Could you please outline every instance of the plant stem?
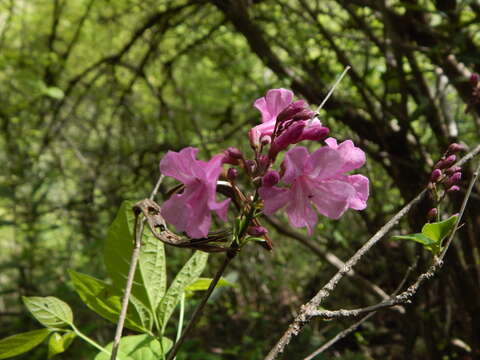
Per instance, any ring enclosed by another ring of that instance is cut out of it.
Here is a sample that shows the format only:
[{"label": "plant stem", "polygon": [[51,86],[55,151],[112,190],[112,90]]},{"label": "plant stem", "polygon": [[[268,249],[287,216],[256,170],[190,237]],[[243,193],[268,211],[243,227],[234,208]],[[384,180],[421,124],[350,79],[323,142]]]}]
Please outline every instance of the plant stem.
[{"label": "plant stem", "polygon": [[127,312],[131,290],[136,269],[140,253],[141,241],[143,230],[144,223],[143,219],[140,214],[136,214],[134,230],[135,235],[134,244],[134,248],[132,254],[129,271],[122,301],[122,306],[117,325],[116,332],[112,348],[112,351],[110,360],[115,360],[117,354]]},{"label": "plant stem", "polygon": [[[180,307],[179,322],[177,330],[176,340],[174,341],[178,342],[181,336],[182,332],[183,324],[184,320],[185,302],[185,292],[183,292],[181,296],[180,303]],[[174,360],[176,359],[175,357]]]},{"label": "plant stem", "polygon": [[70,325],[72,329],[76,334],[78,336],[85,341],[102,352],[108,354],[106,355],[111,355],[110,351],[109,351],[84,334],[77,328],[76,328],[74,324],[70,324]]},{"label": "plant stem", "polygon": [[228,265],[231,261],[236,255],[235,249],[228,252],[226,257],[220,268],[215,275],[206,293],[202,299],[200,303],[195,310],[190,320],[180,338],[175,344],[175,345],[169,354],[167,360],[173,360],[178,352],[179,349],[185,340],[190,331],[194,328],[208,300],[221,277]]}]

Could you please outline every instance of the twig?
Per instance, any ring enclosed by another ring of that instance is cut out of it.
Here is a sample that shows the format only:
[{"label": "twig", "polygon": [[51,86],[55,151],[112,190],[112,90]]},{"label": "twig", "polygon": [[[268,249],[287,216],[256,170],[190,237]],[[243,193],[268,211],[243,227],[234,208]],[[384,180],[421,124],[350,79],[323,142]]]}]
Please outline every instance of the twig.
[{"label": "twig", "polygon": [[227,254],[224,261],[212,280],[206,293],[203,297],[199,305],[197,306],[182,335],[173,348],[169,353],[167,360],[171,360],[174,359],[179,349],[185,340],[189,333],[193,328],[197,322],[209,298],[216,286],[221,277],[228,265],[235,256],[236,252],[232,251]]},{"label": "twig", "polygon": [[165,175],[161,174],[155,186],[150,195],[149,199],[152,200],[153,200],[158,191],[161,184],[164,178],[164,176]]},{"label": "twig", "polygon": [[[306,304],[302,306],[300,312],[279,340],[266,357],[265,360],[272,360],[277,358],[284,350],[291,340],[292,337],[298,335],[301,330],[310,319],[318,313],[317,308],[330,294],[344,275],[348,273],[358,262],[381,238],[387,234],[396,223],[415,205],[422,199],[426,192],[426,188],[404,207],[372,237],[347,261],[343,269],[337,272],[323,288]],[[391,299],[382,302],[373,306],[378,308],[369,311],[373,311],[385,307],[401,303],[406,303],[416,293],[423,282],[433,276],[443,263],[443,259],[454,236],[472,190],[480,169],[480,163],[472,178],[467,192],[464,199],[460,213],[455,226],[441,254],[427,271],[419,276],[414,284],[410,286],[407,290]],[[457,164],[463,164],[480,152],[480,145],[464,156]],[[362,309],[356,309],[357,312]],[[359,313],[365,313],[364,310]]]},{"label": "twig", "polygon": [[112,348],[111,360],[116,360],[116,356],[118,351],[120,341],[127,312],[131,290],[132,289],[133,281],[140,253],[141,241],[143,233],[144,222],[142,216],[138,212],[135,219],[135,238],[134,247],[132,253],[130,265],[127,280],[125,287],[124,294],[122,300],[122,305],[117,326],[114,340]]},{"label": "twig", "polygon": [[[134,237],[134,247],[132,253],[128,275],[122,300],[122,304],[113,344],[110,360],[116,360],[116,356],[118,351],[120,341],[122,334],[127,312],[134,277],[139,258],[145,220],[139,212],[135,212]],[[164,177],[162,173],[150,195],[150,199],[154,198]]]},{"label": "twig", "polygon": [[[270,216],[270,217],[265,216],[266,221],[272,225],[277,231],[298,241],[308,248],[321,258],[326,261],[339,270],[343,269],[345,263],[334,254],[330,252],[324,252],[316,242],[311,240],[302,234],[285,226],[275,217]],[[345,274],[354,280],[358,281],[360,285],[366,286],[372,290],[372,292],[379,296],[383,301],[391,297],[381,288],[377,285],[369,281],[369,280],[358,274],[353,269]],[[405,308],[398,306],[394,308],[403,315],[405,312]]]},{"label": "twig", "polygon": [[405,206],[389,221],[372,237],[346,262],[344,267],[336,273],[324,287],[306,304],[302,306],[300,312],[279,340],[266,357],[265,360],[271,360],[276,359],[279,354],[283,352],[284,348],[288,345],[292,337],[298,335],[304,325],[310,321],[311,317],[310,312],[318,307],[324,299],[326,299],[339,282],[363,256],[372,247],[399,222],[401,218],[407,214],[411,208],[421,200],[427,191],[424,190]]},{"label": "twig", "polygon": [[[344,338],[354,331],[362,324],[378,312],[375,311],[368,314],[356,322],[346,329],[342,331],[319,348],[302,360],[311,360],[316,356],[320,354],[335,344],[335,343]],[[416,265],[416,264],[410,266],[404,276],[402,280],[391,296],[396,295],[401,289],[404,285],[408,278],[408,277],[413,270]]]},{"label": "twig", "polygon": [[346,74],[351,68],[350,66],[346,66],[344,70],[340,76],[338,78],[334,84],[325,97],[322,102],[319,106],[316,111],[317,113],[322,109],[324,105],[333,93],[338,85]]},{"label": "twig", "polygon": [[352,332],[354,331],[362,324],[370,318],[376,314],[376,312],[371,312],[358,321],[356,322],[346,329],[342,331],[323,345],[318,349],[311,354],[304,358],[303,360],[310,360],[312,359],[323,352],[329,348],[334,344],[340,340],[344,338]]}]

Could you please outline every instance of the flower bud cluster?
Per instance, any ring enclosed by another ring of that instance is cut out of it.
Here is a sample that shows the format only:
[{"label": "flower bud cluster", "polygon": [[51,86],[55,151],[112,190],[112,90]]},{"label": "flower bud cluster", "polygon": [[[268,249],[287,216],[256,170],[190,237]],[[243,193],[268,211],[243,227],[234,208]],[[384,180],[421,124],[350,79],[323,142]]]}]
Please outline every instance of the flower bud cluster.
[{"label": "flower bud cluster", "polygon": [[454,165],[457,159],[456,155],[452,154],[452,152],[457,152],[463,150],[463,146],[459,144],[453,143],[449,147],[445,155],[435,164],[434,169],[430,175],[429,188],[430,190],[436,189],[436,184],[442,184],[446,192],[449,193],[460,190],[457,184],[460,181],[462,176],[461,167]]}]

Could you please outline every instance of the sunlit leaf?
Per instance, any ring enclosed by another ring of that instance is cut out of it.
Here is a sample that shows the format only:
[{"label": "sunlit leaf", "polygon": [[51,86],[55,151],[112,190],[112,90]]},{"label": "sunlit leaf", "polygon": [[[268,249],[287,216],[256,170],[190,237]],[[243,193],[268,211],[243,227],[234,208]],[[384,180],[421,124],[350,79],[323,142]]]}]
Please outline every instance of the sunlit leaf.
[{"label": "sunlit leaf", "polygon": [[[185,288],[185,293],[186,291],[187,296],[192,296],[193,292],[200,291],[206,291],[209,287],[213,279],[209,278],[199,278]],[[218,282],[215,288],[225,287],[234,285],[235,284],[231,283],[224,278],[222,276]]]},{"label": "sunlit leaf", "polygon": [[55,297],[22,297],[23,301],[28,309],[37,320],[43,325],[50,328],[56,328],[68,326],[69,324],[73,323],[73,315],[71,309],[68,304]]},{"label": "sunlit leaf", "polygon": [[208,259],[208,254],[200,251],[196,251],[182,268],[173,281],[159,306],[157,315],[159,320],[162,325],[162,329],[164,329],[177,304],[178,304],[183,293],[186,287],[193,283],[200,275],[203,271]]},{"label": "sunlit leaf", "polygon": [[[102,281],[88,275],[69,270],[70,277],[76,291],[84,303],[92,310],[104,318],[117,324],[121,308],[121,294],[117,289]],[[127,310],[127,316],[125,322],[125,327],[136,331],[143,332],[150,328],[152,320],[152,316],[142,316],[136,311],[137,307],[142,305],[137,302],[134,307],[129,306]],[[132,296],[131,301],[135,301]]]},{"label": "sunlit leaf", "polygon": [[[122,338],[120,341],[118,356],[121,360],[157,360],[162,359],[163,353],[167,353],[169,351],[173,344],[171,340],[165,337],[162,338],[162,343],[155,338],[145,334],[142,335],[128,336]],[[100,352],[93,360],[110,360],[110,356],[106,353]],[[106,346],[107,351],[112,351],[112,342]]]},{"label": "sunlit leaf", "polygon": [[436,243],[440,243],[450,234],[453,229],[458,218],[458,215],[454,215],[448,219],[440,222],[428,223],[423,226],[422,230],[422,234],[429,238],[434,240]]},{"label": "sunlit leaf", "polygon": [[50,336],[48,344],[48,359],[52,358],[56,355],[62,353],[67,350],[72,342],[76,335],[73,331],[69,331],[63,334],[58,333],[54,333]]},{"label": "sunlit leaf", "polygon": [[14,335],[0,340],[0,359],[5,359],[22,354],[32,349],[42,343],[45,339],[50,333],[49,329],[43,328],[45,329],[35,330],[31,331]]}]

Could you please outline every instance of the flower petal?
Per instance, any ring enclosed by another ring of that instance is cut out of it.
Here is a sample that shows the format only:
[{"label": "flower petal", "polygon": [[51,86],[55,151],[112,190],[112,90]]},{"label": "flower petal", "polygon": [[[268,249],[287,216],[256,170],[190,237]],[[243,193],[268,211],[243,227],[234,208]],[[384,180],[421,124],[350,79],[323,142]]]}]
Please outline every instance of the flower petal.
[{"label": "flower petal", "polygon": [[288,203],[289,199],[289,190],[287,189],[277,187],[261,187],[259,190],[259,196],[263,199],[264,203],[264,208],[263,212],[267,215],[271,215],[284,206]]},{"label": "flower petal", "polygon": [[266,109],[268,112],[269,118],[267,119],[264,118],[264,112],[262,112],[262,118],[263,122],[267,121],[276,120],[277,115],[282,111],[292,102],[293,98],[293,92],[286,89],[281,88],[277,89],[272,89],[268,91],[265,97],[265,101]]},{"label": "flower petal", "polygon": [[295,183],[290,190],[289,199],[289,203],[287,207],[287,213],[289,218],[289,222],[295,227],[307,227],[308,233],[311,235],[318,218],[316,212],[312,208],[310,201],[310,197],[314,194],[310,194],[312,190],[306,182],[300,180]]},{"label": "flower petal", "polygon": [[196,156],[198,152],[198,149],[192,147],[188,147],[183,149],[179,152],[168,151],[166,155],[163,158],[160,163],[160,170],[163,175],[172,177],[184,183],[184,184],[188,184],[195,180],[196,176],[195,171],[197,168],[197,163]]},{"label": "flower petal", "polygon": [[369,194],[369,179],[362,175],[351,175],[349,176],[345,176],[346,180],[355,188],[356,192],[355,196],[351,200],[350,198],[350,203],[349,207],[355,210],[364,210],[367,206],[367,202]]},{"label": "flower petal", "polygon": [[355,146],[351,140],[347,140],[338,145],[336,139],[330,138],[325,140],[325,141],[329,147],[337,150],[342,157],[343,166],[342,167],[341,172],[347,172],[358,168],[364,165],[365,161],[365,153],[359,148]]},{"label": "flower petal", "polygon": [[177,230],[181,231],[185,231],[188,227],[190,221],[192,210],[189,204],[185,201],[185,197],[181,194],[176,194],[172,196],[165,202],[164,202],[161,208],[161,214],[168,223],[173,225]]},{"label": "flower petal", "polygon": [[323,147],[312,153],[309,159],[308,164],[308,168],[307,172],[308,176],[312,179],[319,180],[325,180],[336,176],[341,173],[342,168],[343,164],[343,159],[337,150],[331,148],[327,146],[328,147]]},{"label": "flower petal", "polygon": [[213,199],[214,200],[209,202],[209,206],[210,210],[215,211],[221,220],[226,221],[227,219],[227,212],[231,199],[227,199],[221,202],[217,202]]},{"label": "flower petal", "polygon": [[304,147],[298,146],[286,152],[284,160],[282,164],[285,170],[282,180],[283,181],[288,184],[292,184],[296,178],[304,174],[304,169],[306,164],[310,157],[308,150]]},{"label": "flower petal", "polygon": [[354,187],[349,182],[336,179],[319,182],[315,188],[315,193],[312,199],[311,199],[316,206],[317,210],[323,215],[333,219],[337,219],[341,217],[345,211],[349,208],[351,199],[355,197],[356,191]]},{"label": "flower petal", "polygon": [[221,172],[221,167],[224,156],[223,154],[218,154],[214,156],[213,156],[209,161],[205,163],[204,169],[206,177],[206,181],[210,183],[213,183],[216,187],[216,183],[219,176]]}]

